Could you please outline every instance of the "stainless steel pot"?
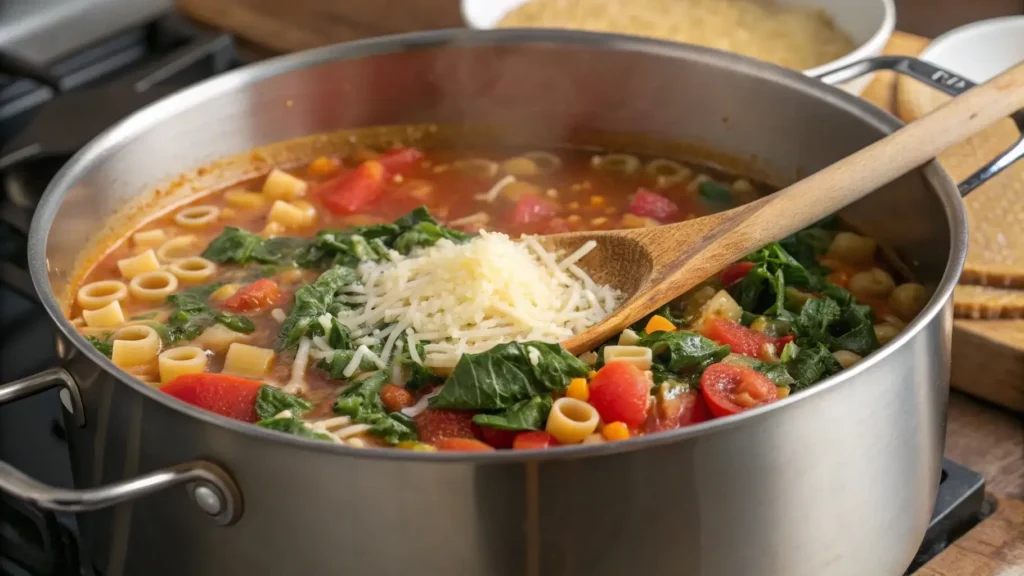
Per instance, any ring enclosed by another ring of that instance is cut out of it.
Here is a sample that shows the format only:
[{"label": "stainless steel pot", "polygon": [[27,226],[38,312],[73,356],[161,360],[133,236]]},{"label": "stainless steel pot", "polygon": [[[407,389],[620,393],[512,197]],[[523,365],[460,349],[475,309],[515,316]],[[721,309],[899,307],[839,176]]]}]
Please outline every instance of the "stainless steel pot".
[{"label": "stainless steel pot", "polygon": [[[62,385],[77,491],[44,487],[0,462],[0,489],[52,509],[77,511],[89,561],[105,575],[395,574],[406,573],[485,575],[636,574],[835,576],[898,575],[909,563],[928,523],[939,481],[950,361],[951,293],[965,257],[966,223],[958,189],[934,162],[858,203],[843,215],[896,251],[935,295],[925,310],[896,340],[854,367],[803,393],[741,416],[622,443],[535,453],[501,452],[482,456],[363,450],[286,436],[199,411],[126,376],[82,339],[64,317],[57,296],[65,291],[80,248],[102,231],[108,217],[151,185],[193,167],[260,145],[343,127],[430,121],[527,127],[539,142],[556,142],[577,128],[647,134],[757,159],[763,169],[790,177],[815,170],[901,127],[897,119],[837,89],[789,71],[723,53],[692,47],[606,35],[514,30],[481,32],[449,31],[364,41],[279,58],[216,78],[154,104],[106,132],[71,160],[49,186],[33,223],[29,253],[33,281],[62,336],[64,367],[0,388],[0,403],[55,385]],[[834,74],[838,80],[881,67],[899,67],[935,82],[942,74],[912,61],[880,58]],[[1024,150],[1020,145],[978,179],[995,172]],[[958,79],[939,84],[954,93],[968,86]]]}]

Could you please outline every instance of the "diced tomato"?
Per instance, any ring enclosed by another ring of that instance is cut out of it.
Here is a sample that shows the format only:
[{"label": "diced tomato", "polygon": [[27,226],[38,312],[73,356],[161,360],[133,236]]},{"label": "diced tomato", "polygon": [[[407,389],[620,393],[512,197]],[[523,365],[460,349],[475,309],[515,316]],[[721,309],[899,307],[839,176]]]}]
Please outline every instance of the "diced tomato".
[{"label": "diced tomato", "polygon": [[640,369],[629,363],[617,361],[605,365],[589,383],[589,402],[598,412],[604,422],[622,421],[632,428],[638,428],[643,425],[646,419],[650,392],[651,382]]},{"label": "diced tomato", "polygon": [[750,367],[721,363],[716,363],[706,368],[701,378],[701,391],[711,413],[718,417],[734,414],[775,401],[777,397],[777,386],[768,378]]},{"label": "diced tomato", "polygon": [[240,288],[222,303],[224,307],[235,311],[244,312],[260,311],[271,308],[277,304],[281,295],[279,286],[273,279],[261,279]]},{"label": "diced tomato", "polygon": [[546,234],[557,234],[570,232],[571,228],[566,220],[561,218],[552,218],[547,224],[545,231]]},{"label": "diced tomato", "polygon": [[388,384],[381,388],[379,395],[384,408],[389,412],[396,412],[404,408],[410,407],[415,404],[415,399],[411,392],[400,386]]},{"label": "diced tomato", "polygon": [[686,392],[672,397],[658,396],[657,409],[648,420],[647,427],[647,433],[670,430],[699,423],[708,420],[713,417],[701,395],[697,392]]},{"label": "diced tomato", "polygon": [[502,449],[507,449],[512,447],[515,439],[519,433],[512,430],[504,430],[480,425],[479,429],[480,435],[484,442],[495,448]]},{"label": "diced tomato", "polygon": [[701,394],[697,392],[690,392],[681,396],[683,399],[678,421],[680,427],[697,424],[712,419],[713,416]]},{"label": "diced tomato", "polygon": [[843,288],[847,288],[849,283],[850,278],[850,274],[848,272],[840,270],[841,271],[835,271],[829,274],[826,278],[829,282],[835,285],[839,286]]},{"label": "diced tomato", "polygon": [[721,272],[720,277],[722,283],[726,288],[742,280],[756,265],[754,262],[742,261],[731,265]]},{"label": "diced tomato", "polygon": [[714,341],[731,347],[732,352],[756,358],[760,358],[766,344],[775,345],[776,341],[773,337],[746,327],[738,323],[722,318],[713,318],[704,323],[703,335]]},{"label": "diced tomato", "polygon": [[514,439],[512,447],[516,450],[523,450],[544,449],[561,444],[550,434],[542,431],[520,432]]},{"label": "diced tomato", "polygon": [[182,375],[161,386],[160,390],[187,403],[227,417],[248,422],[256,422],[258,418],[255,408],[256,398],[262,383],[244,378],[222,374],[208,373]]},{"label": "diced tomato", "polygon": [[782,349],[790,342],[794,341],[795,336],[791,334],[785,336],[779,337],[776,341],[776,347],[778,352],[781,353]]},{"label": "diced tomato", "polygon": [[405,174],[419,162],[424,158],[424,154],[419,150],[411,147],[406,147],[389,151],[376,158],[376,161],[380,163],[388,174]]},{"label": "diced tomato", "polygon": [[428,409],[418,415],[414,419],[418,435],[421,442],[434,444],[442,438],[476,438],[477,427],[472,422],[472,412],[434,409]]},{"label": "diced tomato", "polygon": [[653,218],[663,222],[668,220],[678,214],[679,210],[678,206],[671,200],[661,195],[643,188],[639,188],[632,198],[629,205],[629,212],[637,216]]},{"label": "diced tomato", "polygon": [[325,182],[319,189],[319,193],[324,206],[333,213],[339,215],[350,214],[358,212],[375,202],[384,191],[386,171],[383,164],[375,160],[370,160],[364,162],[351,172]]},{"label": "diced tomato", "polygon": [[442,451],[473,452],[490,452],[496,449],[476,439],[456,437],[445,437],[439,439],[435,444],[438,449]]},{"label": "diced tomato", "polygon": [[549,220],[556,215],[558,209],[557,205],[533,194],[525,194],[519,198],[515,206],[513,216],[514,224],[521,225],[535,223]]}]

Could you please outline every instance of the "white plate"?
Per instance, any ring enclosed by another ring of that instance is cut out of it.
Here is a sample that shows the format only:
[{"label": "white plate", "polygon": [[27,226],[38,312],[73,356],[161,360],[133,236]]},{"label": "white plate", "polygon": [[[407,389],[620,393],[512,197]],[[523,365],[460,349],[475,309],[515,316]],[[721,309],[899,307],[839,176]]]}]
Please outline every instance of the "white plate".
[{"label": "white plate", "polygon": [[1012,16],[976,22],[953,30],[938,37],[921,53],[921,58],[975,82],[980,83],[984,82],[1024,60],[1024,16]]},{"label": "white plate", "polygon": [[[893,0],[776,0],[783,4],[819,8],[827,12],[839,28],[846,32],[858,47],[852,52],[838,59],[803,72],[808,75],[816,76],[853,62],[881,54],[895,27],[896,11]],[[463,18],[469,27],[479,29],[493,29],[506,14],[528,0],[460,0]],[[859,94],[872,78],[868,75],[843,85],[847,91]],[[630,1],[626,0],[609,0],[614,1]]]}]

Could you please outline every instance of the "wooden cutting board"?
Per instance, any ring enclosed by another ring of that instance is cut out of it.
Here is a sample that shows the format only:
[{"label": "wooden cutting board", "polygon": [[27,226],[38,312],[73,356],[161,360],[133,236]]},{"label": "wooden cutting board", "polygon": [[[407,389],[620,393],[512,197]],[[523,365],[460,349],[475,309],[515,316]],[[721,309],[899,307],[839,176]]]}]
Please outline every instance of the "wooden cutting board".
[{"label": "wooden cutting board", "polygon": [[[1024,412],[1024,320],[971,320],[957,319],[954,324],[952,382],[954,388],[1020,412]],[[929,91],[920,96],[916,86],[904,89],[909,83],[890,72],[879,73],[862,95],[866,99],[909,122],[928,110],[929,103],[920,102],[917,98],[931,98]],[[919,55],[929,43],[928,39],[896,31],[885,50],[886,54]],[[955,177],[961,177],[973,171],[974,166],[948,166]],[[978,151],[978,157],[994,157],[997,151]],[[1006,180],[997,180],[985,186],[1000,185]],[[908,96],[908,90],[915,90]]]}]

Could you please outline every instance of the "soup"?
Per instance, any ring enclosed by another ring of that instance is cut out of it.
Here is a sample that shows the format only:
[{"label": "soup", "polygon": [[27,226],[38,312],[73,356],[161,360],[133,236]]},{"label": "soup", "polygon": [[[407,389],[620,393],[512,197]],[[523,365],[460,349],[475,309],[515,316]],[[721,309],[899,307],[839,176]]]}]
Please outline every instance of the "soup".
[{"label": "soup", "polygon": [[206,194],[189,205],[156,217],[115,246],[85,277],[70,316],[80,331],[118,367],[180,400],[226,416],[285,433],[358,447],[375,446],[426,451],[524,449],[622,440],[739,413],[783,398],[846,368],[893,338],[923,307],[928,296],[921,284],[896,282],[873,240],[826,221],[748,256],[597,349],[575,358],[556,343],[600,321],[620,300],[613,287],[599,285],[575,264],[588,247],[573,254],[549,254],[532,235],[584,230],[655,226],[724,210],[770,192],[768,186],[672,159],[575,149],[467,149],[398,147],[385,150],[358,149],[341,157],[318,157],[307,165],[278,168],[257,179]]}]

